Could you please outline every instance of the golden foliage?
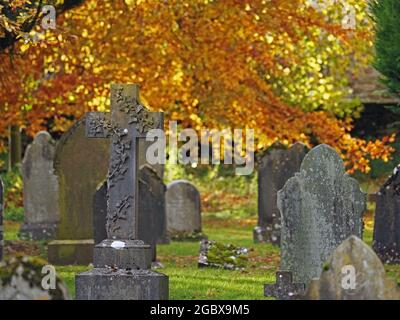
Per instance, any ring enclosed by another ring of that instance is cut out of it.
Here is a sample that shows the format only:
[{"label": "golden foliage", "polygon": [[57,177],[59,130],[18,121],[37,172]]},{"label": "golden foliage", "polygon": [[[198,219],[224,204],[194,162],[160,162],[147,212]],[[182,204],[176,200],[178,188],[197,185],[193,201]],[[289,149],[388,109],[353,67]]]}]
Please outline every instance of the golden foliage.
[{"label": "golden foliage", "polygon": [[341,6],[336,1],[330,9],[318,10],[309,5],[307,0],[283,0],[225,1],[201,0],[184,1],[122,0],[104,1],[86,0],[83,5],[65,13],[58,19],[57,31],[47,31],[37,43],[19,44],[13,61],[7,56],[0,56],[2,89],[0,96],[0,136],[4,135],[7,124],[18,123],[30,134],[35,134],[50,119],[54,130],[65,130],[73,120],[90,110],[106,110],[108,106],[109,84],[113,82],[140,83],[144,100],[155,110],[164,111],[166,120],[177,120],[182,127],[203,128],[256,128],[257,148],[265,148],[278,140],[289,145],[298,140],[308,144],[329,143],[343,155],[350,170],[369,171],[369,160],[375,158],[387,159],[393,150],[389,145],[394,137],[368,142],[350,137],[351,123],[349,117],[359,114],[360,106],[357,101],[348,101],[347,77],[349,70],[365,64],[371,40],[370,28],[366,20],[365,4],[348,0],[356,8],[357,28],[353,30],[342,29]]}]

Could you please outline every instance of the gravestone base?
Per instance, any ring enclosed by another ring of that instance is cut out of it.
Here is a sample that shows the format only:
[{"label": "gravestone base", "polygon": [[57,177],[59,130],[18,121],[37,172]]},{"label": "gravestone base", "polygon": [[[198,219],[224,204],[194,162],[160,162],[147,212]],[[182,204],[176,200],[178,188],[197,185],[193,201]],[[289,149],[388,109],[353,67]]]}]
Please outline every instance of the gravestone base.
[{"label": "gravestone base", "polygon": [[169,281],[167,276],[151,270],[152,251],[152,247],[139,240],[118,240],[106,239],[96,246],[94,252],[94,263],[95,269],[76,275],[76,296],[77,300],[164,300],[168,299],[169,289]]},{"label": "gravestone base", "polygon": [[88,265],[93,262],[93,256],[94,242],[91,238],[90,240],[59,240],[51,241],[48,245],[48,259],[51,264],[58,265]]},{"label": "gravestone base", "polygon": [[169,295],[169,281],[166,275],[149,270],[135,270],[103,268],[97,268],[90,271],[76,275],[76,299],[79,300],[167,300]]},{"label": "gravestone base", "polygon": [[94,251],[94,268],[102,268],[106,266],[119,268],[122,269],[141,269],[145,270],[151,268],[152,256],[152,246],[144,244],[144,242],[140,240],[114,240],[108,239],[95,246]]},{"label": "gravestone base", "polygon": [[23,224],[20,230],[20,236],[22,239],[35,240],[35,241],[40,240],[45,240],[54,239],[55,237],[56,232],[57,228],[57,224],[55,223],[39,223],[35,224],[31,223],[30,224],[26,223],[24,224]]}]

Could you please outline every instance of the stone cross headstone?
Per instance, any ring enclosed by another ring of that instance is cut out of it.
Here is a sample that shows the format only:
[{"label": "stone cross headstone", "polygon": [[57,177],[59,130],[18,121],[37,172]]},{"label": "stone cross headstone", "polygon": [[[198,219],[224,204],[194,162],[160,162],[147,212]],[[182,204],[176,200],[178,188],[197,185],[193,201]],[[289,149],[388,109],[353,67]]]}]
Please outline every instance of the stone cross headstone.
[{"label": "stone cross headstone", "polygon": [[325,264],[322,272],[318,279],[313,279],[308,287],[305,299],[314,300],[400,300],[400,289],[397,283],[394,279],[387,278],[384,266],[372,249],[361,240],[355,236],[351,236],[335,249],[328,261]]},{"label": "stone cross headstone", "polygon": [[163,113],[150,113],[139,101],[139,90],[137,85],[111,85],[111,114],[92,112],[87,114],[87,137],[92,138],[111,138],[110,163],[107,181],[107,219],[106,224],[107,238],[94,248],[94,270],[76,275],[76,295],[78,300],[112,300],[116,299],[131,300],[159,300],[168,298],[168,277],[162,274],[150,270],[152,253],[150,246],[140,239],[139,224],[139,209],[141,200],[139,196],[139,180],[138,171],[139,167],[138,144],[139,139],[144,139],[149,130],[163,127]]},{"label": "stone cross headstone", "polygon": [[93,196],[99,183],[106,179],[109,160],[109,142],[100,139],[92,141],[86,138],[86,117],[83,117],[66,132],[57,143],[54,162],[55,171],[59,182],[59,220],[55,240],[48,244],[48,256],[50,264],[61,265],[68,265],[72,264],[87,265],[93,262],[93,227],[92,206]]},{"label": "stone cross headstone", "polygon": [[[156,244],[165,244],[169,242],[166,230],[166,222],[165,199],[166,186],[153,168],[147,165],[143,165],[139,171],[139,199],[141,199],[139,209],[139,216],[138,220],[139,226],[139,237],[146,243],[151,245],[153,250],[153,256],[152,261],[156,262]],[[99,243],[107,238],[106,224],[107,210],[107,182],[100,185],[94,197],[93,209],[94,221],[94,234],[95,244]]]},{"label": "stone cross headstone", "polygon": [[50,239],[54,238],[59,217],[58,202],[58,182],[57,177],[54,173],[53,161],[55,150],[55,144],[48,132],[40,131],[35,137],[31,145],[27,147],[22,164],[23,190],[24,212],[24,223],[20,231],[21,237],[36,240]]},{"label": "stone cross headstone", "polygon": [[268,284],[264,285],[264,295],[267,297],[274,297],[280,300],[291,300],[298,299],[298,297],[304,295],[305,288],[305,284],[301,283],[293,283],[292,277],[292,273],[289,271],[280,271],[276,273],[276,284]]},{"label": "stone cross headstone", "polygon": [[4,240],[4,228],[3,224],[4,204],[4,186],[1,177],[0,178],[0,260],[1,262],[3,258]]},{"label": "stone cross headstone", "polygon": [[284,146],[275,144],[268,149],[265,155],[260,159],[258,169],[258,224],[254,231],[254,242],[269,242],[275,245],[280,245],[281,229],[280,213],[277,207],[277,193],[284,185],[289,178],[293,177],[295,173],[299,171],[301,163],[309,149],[302,143],[295,143],[292,147],[288,149]]},{"label": "stone cross headstone", "polygon": [[397,166],[392,175],[381,188],[377,194],[376,199],[376,204],[374,228],[373,241],[373,248],[381,260],[385,263],[400,263],[400,166]]},{"label": "stone cross headstone", "polygon": [[366,205],[366,196],[360,189],[358,182],[346,174],[342,160],[335,150],[326,145],[319,145],[311,150],[305,157],[301,165],[300,171],[287,181],[283,189],[278,192],[278,207],[281,213],[282,221],[281,260],[281,270],[292,271],[294,282],[308,284],[310,280],[320,274],[323,264],[335,248],[344,240],[353,234],[361,238],[363,222],[362,218]]},{"label": "stone cross headstone", "polygon": [[186,180],[177,180],[172,182],[167,186],[166,199],[167,221],[167,227],[168,231],[171,236],[182,235],[190,235],[198,233],[201,233],[202,229],[201,218],[201,209],[200,196],[199,192],[195,186]]}]

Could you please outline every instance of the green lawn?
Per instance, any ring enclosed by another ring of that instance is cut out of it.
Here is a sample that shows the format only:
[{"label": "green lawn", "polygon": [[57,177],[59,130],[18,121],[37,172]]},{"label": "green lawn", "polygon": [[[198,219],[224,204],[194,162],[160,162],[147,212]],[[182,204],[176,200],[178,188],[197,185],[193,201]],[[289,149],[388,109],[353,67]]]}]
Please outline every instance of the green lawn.
[{"label": "green lawn", "polygon": [[[197,259],[199,251],[199,242],[172,242],[171,244],[158,246],[158,258],[165,268],[157,270],[168,275],[170,280],[170,299],[263,299],[263,283],[273,283],[275,278],[274,274],[279,264],[279,251],[270,245],[262,244],[254,245],[252,239],[252,226],[246,220],[246,224],[216,220],[214,221],[205,221],[204,233],[211,239],[255,249],[250,254],[249,267],[244,271],[232,271],[197,267]],[[90,269],[88,267],[76,266],[67,266],[65,267],[57,267],[58,274],[65,280],[72,294],[74,291],[74,274]]]}]

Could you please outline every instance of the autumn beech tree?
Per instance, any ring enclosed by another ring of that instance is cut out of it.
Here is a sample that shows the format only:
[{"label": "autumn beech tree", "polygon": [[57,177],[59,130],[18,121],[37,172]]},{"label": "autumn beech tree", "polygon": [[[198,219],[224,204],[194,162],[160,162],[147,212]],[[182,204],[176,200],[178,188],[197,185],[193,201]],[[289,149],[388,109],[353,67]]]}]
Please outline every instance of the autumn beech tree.
[{"label": "autumn beech tree", "polygon": [[[40,41],[33,43],[18,43],[13,61],[2,59],[1,64],[8,70],[2,75],[0,135],[4,135],[7,125],[17,123],[24,127],[28,134],[33,134],[45,125],[50,125],[54,131],[62,131],[68,128],[74,120],[90,110],[105,111],[108,107],[110,82],[139,83],[145,103],[154,111],[163,111],[167,120],[177,120],[181,128],[255,128],[257,149],[264,149],[277,141],[289,145],[299,140],[310,146],[319,143],[328,143],[341,153],[350,172],[357,170],[369,171],[369,160],[377,158],[387,160],[392,150],[390,144],[394,136],[368,142],[351,136],[352,119],[360,113],[360,102],[351,99],[347,79],[350,71],[354,73],[368,62],[372,36],[371,26],[366,13],[366,4],[358,1],[331,1],[329,6],[315,6],[315,1],[295,0],[214,1],[210,0],[177,1],[123,0],[104,1],[86,0],[83,4],[59,15],[56,30],[47,30]],[[343,3],[351,6],[356,28],[344,28]]]}]

